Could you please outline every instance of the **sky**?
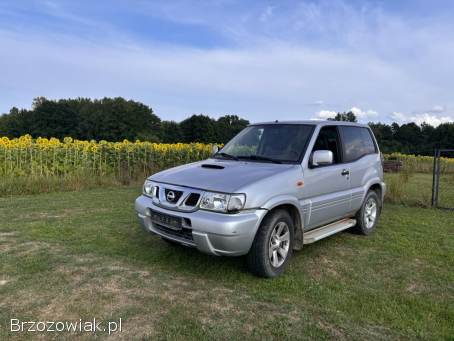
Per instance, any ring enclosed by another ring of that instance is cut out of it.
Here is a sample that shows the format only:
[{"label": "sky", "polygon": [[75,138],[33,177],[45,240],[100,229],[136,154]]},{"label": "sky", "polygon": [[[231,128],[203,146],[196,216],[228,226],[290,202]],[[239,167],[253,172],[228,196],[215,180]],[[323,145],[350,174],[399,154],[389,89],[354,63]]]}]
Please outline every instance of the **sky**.
[{"label": "sky", "polygon": [[7,113],[11,107],[30,108],[33,98],[43,96],[52,99],[84,97],[95,98],[120,96],[148,104],[161,119],[180,121],[192,114],[207,114],[215,118],[227,114],[236,114],[251,121],[321,119],[333,116],[335,112],[352,110],[362,122],[427,122],[433,125],[454,120],[454,1],[392,0],[349,1],[345,0],[314,1],[190,0],[144,1],[0,0],[0,113]]}]

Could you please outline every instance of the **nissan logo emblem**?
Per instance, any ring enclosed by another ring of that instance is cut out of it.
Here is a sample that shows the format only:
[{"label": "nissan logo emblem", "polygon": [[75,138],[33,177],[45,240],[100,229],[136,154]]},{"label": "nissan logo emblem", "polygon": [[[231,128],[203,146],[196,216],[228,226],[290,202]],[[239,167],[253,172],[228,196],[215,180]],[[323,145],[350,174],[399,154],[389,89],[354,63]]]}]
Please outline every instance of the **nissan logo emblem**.
[{"label": "nissan logo emblem", "polygon": [[175,200],[175,193],[173,191],[169,191],[166,196],[167,201],[172,202]]}]

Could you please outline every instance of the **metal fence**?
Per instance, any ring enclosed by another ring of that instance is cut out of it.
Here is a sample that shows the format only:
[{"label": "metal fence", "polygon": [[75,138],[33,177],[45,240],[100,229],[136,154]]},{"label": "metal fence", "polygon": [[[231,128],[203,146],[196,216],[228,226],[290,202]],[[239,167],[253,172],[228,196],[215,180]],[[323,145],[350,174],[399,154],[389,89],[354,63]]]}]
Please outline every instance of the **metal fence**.
[{"label": "metal fence", "polygon": [[447,209],[454,210],[454,175],[447,173],[441,171],[441,158],[454,158],[454,149],[444,149],[436,148],[434,153],[433,166],[432,196],[431,205],[435,208],[442,208]]}]

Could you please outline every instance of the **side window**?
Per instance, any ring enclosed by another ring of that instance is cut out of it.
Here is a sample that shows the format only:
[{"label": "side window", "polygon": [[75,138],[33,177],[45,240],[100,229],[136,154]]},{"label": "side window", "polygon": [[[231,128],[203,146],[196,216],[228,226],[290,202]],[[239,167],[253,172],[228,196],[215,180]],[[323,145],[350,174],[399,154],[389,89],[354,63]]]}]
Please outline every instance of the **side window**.
[{"label": "side window", "polygon": [[333,158],[334,164],[341,162],[341,154],[340,143],[338,134],[336,126],[326,126],[321,129],[317,138],[314,145],[312,152],[319,150],[330,150],[333,154]]},{"label": "side window", "polygon": [[366,128],[350,126],[342,126],[341,129],[342,138],[344,146],[344,162],[350,162],[358,159],[365,155],[370,154],[376,153],[376,148],[371,135],[368,129]]}]

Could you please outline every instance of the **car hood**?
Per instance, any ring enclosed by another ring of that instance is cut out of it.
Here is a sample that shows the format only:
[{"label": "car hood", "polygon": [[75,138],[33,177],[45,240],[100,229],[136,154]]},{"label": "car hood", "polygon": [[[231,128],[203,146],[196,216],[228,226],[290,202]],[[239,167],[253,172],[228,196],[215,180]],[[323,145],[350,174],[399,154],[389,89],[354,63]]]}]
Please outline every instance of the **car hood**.
[{"label": "car hood", "polygon": [[242,187],[284,171],[297,166],[293,164],[277,164],[262,162],[251,162],[211,159],[202,161],[188,164],[169,169],[152,175],[149,179],[154,181],[206,190],[230,193],[237,192]]}]

